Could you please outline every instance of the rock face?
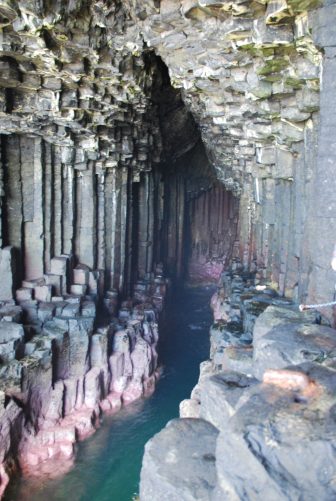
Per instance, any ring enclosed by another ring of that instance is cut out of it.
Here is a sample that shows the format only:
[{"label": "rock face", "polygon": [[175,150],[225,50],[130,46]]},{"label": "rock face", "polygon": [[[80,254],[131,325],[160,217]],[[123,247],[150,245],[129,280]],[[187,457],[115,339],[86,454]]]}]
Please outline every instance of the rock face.
[{"label": "rock face", "polygon": [[[154,390],[157,373],[158,314],[161,308],[167,281],[158,275],[153,281],[141,282],[145,302],[135,300],[126,302],[119,311],[115,308],[115,316],[110,319],[106,327],[95,327],[96,305],[92,297],[69,295],[65,297],[53,296],[53,301],[26,300],[21,302],[21,307],[4,307],[0,310],[6,315],[0,323],[0,460],[1,467],[0,484],[1,496],[9,480],[9,465],[17,465],[24,474],[37,476],[46,475],[50,477],[64,473],[73,463],[75,442],[93,433],[103,412],[113,413],[137,399],[151,394]],[[36,285],[31,291],[47,287],[26,280],[24,285]],[[19,324],[23,312],[31,324]],[[58,260],[58,272],[64,272],[63,265],[66,261]]]},{"label": "rock face", "polygon": [[[216,439],[218,435],[218,430],[208,422],[198,419],[171,420],[165,429],[148,442],[146,446],[145,457],[142,470],[141,487],[140,495],[141,499],[166,500],[178,501],[180,499],[191,501],[195,500],[206,501],[210,500],[210,494],[216,482],[215,455]],[[185,447],[181,448],[178,445],[182,440]],[[175,483],[171,481],[175,478]]]},{"label": "rock face", "polygon": [[[336,405],[335,330],[320,323],[328,323],[315,312],[302,313],[288,301],[288,305],[267,288],[261,293],[237,276],[230,282],[231,298],[225,298],[221,290],[211,299],[216,319],[211,331],[211,359],[201,365],[200,378],[189,399],[180,404],[181,419],[172,422],[146,445],[141,475],[140,500],[158,499],[168,493],[171,499],[248,500],[258,499],[293,500],[300,498],[329,500],[335,497],[335,486],[333,481],[336,471],[334,410]],[[198,458],[216,443],[211,470],[203,469],[203,484],[206,488],[206,497],[199,497],[185,481],[193,467],[195,452],[190,450],[188,432],[180,433],[184,425],[187,429],[191,421],[194,428],[213,425],[216,431],[211,439],[200,432],[194,442]],[[169,450],[174,450],[173,458],[184,457],[179,469],[170,468]],[[237,304],[240,304],[241,317],[240,332],[236,324],[233,336],[229,325],[237,322]],[[249,330],[254,322],[253,339],[247,346],[244,324]],[[219,305],[223,311],[225,303],[226,320],[218,320]]]},{"label": "rock face", "polygon": [[[256,272],[281,293],[300,301],[329,301],[333,298],[335,277],[330,265],[336,227],[334,162],[335,158],[335,6],[333,1],[297,0],[242,2],[174,0],[45,2],[0,0],[0,347],[1,429],[0,490],[7,481],[6,465],[19,454],[24,470],[51,457],[71,458],[74,436],[87,436],[100,410],[113,410],[153,390],[157,360],[156,312],[161,309],[167,284],[162,275],[199,281],[217,280],[224,266]],[[231,285],[232,301],[228,307],[225,287],[213,301],[216,322],[212,330],[212,366],[261,377],[268,368],[264,353],[271,354],[276,369],[313,360],[332,366],[333,342],[330,330],[292,322],[290,332],[283,325],[283,343],[278,344],[272,330],[255,341],[253,356],[251,346],[254,321],[268,305],[283,306],[282,300],[255,292],[241,300],[241,281]],[[185,412],[200,411],[197,397]],[[302,341],[307,341],[306,353],[299,349]],[[204,378],[213,369],[204,365]],[[287,357],[287,341],[292,347]]]},{"label": "rock face", "polygon": [[[48,274],[48,285],[62,289],[55,260],[73,254],[79,262],[88,267],[104,289],[124,288],[130,293],[136,266],[141,274],[150,273],[160,254],[177,274],[186,266],[182,248],[184,224],[190,216],[198,224],[191,223],[190,277],[218,277],[219,264],[239,256],[245,267],[256,267],[284,293],[300,300],[331,300],[335,277],[329,265],[334,243],[335,223],[333,199],[334,120],[332,112],[334,76],[335,7],[332,2],[300,1],[243,3],[168,0],[132,2],[76,2],[68,8],[56,0],[48,3],[30,2],[25,7],[10,1],[3,4],[0,104],[1,161],[0,172],[0,248],[12,246],[17,253],[15,283],[8,276],[2,296],[8,296],[23,278],[36,279]],[[215,177],[237,196],[235,204],[219,186],[212,196],[198,196],[212,186]],[[76,284],[72,292],[82,292],[86,284]],[[163,214],[170,214],[170,220],[161,225]],[[5,255],[0,265],[8,275]],[[185,189],[189,199],[194,199],[193,204],[185,204]],[[220,212],[222,217],[212,218],[211,212]]]}]

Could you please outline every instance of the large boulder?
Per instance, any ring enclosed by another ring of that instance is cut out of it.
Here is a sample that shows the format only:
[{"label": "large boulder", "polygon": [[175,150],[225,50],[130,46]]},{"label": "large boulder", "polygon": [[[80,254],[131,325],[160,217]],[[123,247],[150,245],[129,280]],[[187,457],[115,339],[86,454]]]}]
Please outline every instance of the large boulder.
[{"label": "large boulder", "polygon": [[208,422],[198,419],[174,419],[159,433],[146,444],[141,473],[140,494],[141,501],[210,501],[212,491],[216,483],[215,458],[215,449],[218,430]]},{"label": "large boulder", "polygon": [[251,378],[239,373],[231,371],[227,371],[215,375],[209,378],[204,378],[200,386],[200,417],[210,422],[220,430],[225,431],[228,422],[242,403],[247,398],[249,394],[246,390],[250,387],[255,385],[257,381],[253,378]]},{"label": "large boulder", "polygon": [[264,373],[269,368],[280,369],[292,364],[298,364],[308,361],[315,361],[321,363],[329,358],[333,358],[336,352],[336,341],[335,330],[328,327],[315,324],[287,323],[270,330],[269,333],[257,339],[254,344],[254,375],[261,380]]},{"label": "large boulder", "polygon": [[247,500],[264,499],[277,501],[302,499],[312,501],[317,499],[325,501],[336,498],[336,489],[334,481],[336,470],[335,438],[336,424],[335,418],[336,398],[336,372],[316,364],[307,363],[287,370],[287,383],[298,381],[298,371],[302,373],[302,378],[309,381],[308,386],[294,387],[289,384],[286,390],[284,383],[284,371],[279,371],[278,383],[274,373],[269,380],[274,383],[258,385],[247,401],[237,411],[229,422],[226,430],[218,436],[216,452],[217,485],[212,498],[213,501],[219,501],[225,499],[242,499]]}]

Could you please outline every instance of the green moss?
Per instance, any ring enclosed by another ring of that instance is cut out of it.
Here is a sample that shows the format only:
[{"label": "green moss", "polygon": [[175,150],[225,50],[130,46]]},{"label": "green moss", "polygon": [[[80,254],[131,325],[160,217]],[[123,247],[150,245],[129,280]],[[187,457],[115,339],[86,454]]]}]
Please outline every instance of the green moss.
[{"label": "green moss", "polygon": [[284,82],[285,82],[286,85],[291,87],[295,90],[297,90],[301,89],[304,83],[305,82],[301,79],[293,77],[286,77]]},{"label": "green moss", "polygon": [[308,88],[315,91],[319,91],[320,89],[320,80],[318,79],[311,79],[306,81],[306,84]]},{"label": "green moss", "polygon": [[263,78],[264,81],[272,83],[278,82],[282,80],[282,76],[279,74],[271,74]]},{"label": "green moss", "polygon": [[289,7],[291,7],[292,11],[296,14],[301,13],[305,11],[315,9],[320,6],[322,2],[319,0],[287,0],[287,3]]},{"label": "green moss", "polygon": [[257,71],[257,74],[261,76],[268,76],[274,73],[278,73],[285,69],[288,65],[288,61],[285,59],[278,58],[274,58],[274,59],[267,60],[264,66]]}]

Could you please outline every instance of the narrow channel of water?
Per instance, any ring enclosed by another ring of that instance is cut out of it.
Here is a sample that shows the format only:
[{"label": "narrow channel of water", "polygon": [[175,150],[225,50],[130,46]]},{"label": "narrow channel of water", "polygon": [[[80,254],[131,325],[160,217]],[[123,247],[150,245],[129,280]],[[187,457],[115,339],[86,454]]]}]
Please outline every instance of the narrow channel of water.
[{"label": "narrow channel of water", "polygon": [[163,366],[163,373],[153,396],[135,403],[124,409],[115,416],[105,417],[99,430],[89,439],[79,444],[74,468],[66,475],[56,480],[36,484],[26,480],[15,481],[9,489],[4,501],[130,501],[138,493],[138,485],[144,446],[148,439],[164,427],[169,420],[178,416],[179,402],[188,397],[198,378],[200,362],[208,358],[209,352],[209,328],[212,318],[209,306],[210,298],[213,288],[203,287],[173,291],[173,299],[166,309],[164,322],[160,325],[161,344],[160,355]]}]

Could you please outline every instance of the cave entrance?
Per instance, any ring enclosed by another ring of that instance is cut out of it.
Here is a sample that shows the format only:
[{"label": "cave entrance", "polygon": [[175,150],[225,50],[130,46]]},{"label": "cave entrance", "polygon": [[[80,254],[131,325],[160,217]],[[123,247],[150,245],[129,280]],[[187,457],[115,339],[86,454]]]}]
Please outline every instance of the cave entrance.
[{"label": "cave entrance", "polygon": [[[140,176],[139,183],[133,190],[133,198],[137,200],[138,213],[133,218],[137,221],[138,229],[134,234],[138,239],[138,251],[133,259],[133,269],[138,269],[138,277],[145,278],[151,268],[151,263],[162,263],[165,270],[170,277],[194,284],[217,282],[223,269],[237,253],[237,236],[239,200],[217,180],[214,169],[208,158],[199,129],[192,115],[187,109],[182,99],[180,90],[172,87],[167,68],[160,58],[151,53],[148,57],[148,63],[155,76],[153,80],[152,97],[153,113],[158,114],[162,141],[162,156],[161,161],[150,174],[144,173]],[[154,217],[148,212],[148,200],[152,197],[151,207]],[[153,235],[153,240],[149,242],[149,234]]]},{"label": "cave entrance", "polygon": [[[186,280],[194,283],[216,281],[222,269],[236,253],[235,246],[238,216],[238,200],[217,181],[214,169],[208,158],[197,123],[183,102],[181,91],[171,85],[168,70],[161,59],[150,51],[145,53],[137,70],[138,83],[142,85],[142,91],[127,108],[121,107],[111,127],[99,126],[96,131],[99,150],[86,137],[76,136],[71,147],[53,143],[43,136],[22,134],[1,135],[0,182],[3,178],[4,188],[0,201],[0,244],[11,249],[10,264],[6,271],[10,285],[4,299],[11,298],[19,287],[33,289],[38,283],[48,288],[43,298],[49,301],[54,296],[74,294],[102,297],[110,292],[125,297],[131,296],[138,281],[149,281],[164,272],[173,278]],[[133,61],[130,57],[122,70],[131,71]],[[33,296],[25,290],[20,292],[22,301]]]}]

